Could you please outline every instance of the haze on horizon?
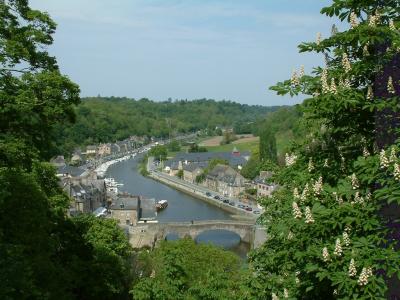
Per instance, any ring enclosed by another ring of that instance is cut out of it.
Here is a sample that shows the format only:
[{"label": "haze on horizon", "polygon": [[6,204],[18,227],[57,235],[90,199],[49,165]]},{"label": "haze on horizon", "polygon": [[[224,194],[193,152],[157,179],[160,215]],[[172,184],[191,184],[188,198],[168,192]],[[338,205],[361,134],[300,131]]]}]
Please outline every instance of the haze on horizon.
[{"label": "haze on horizon", "polygon": [[101,0],[30,0],[30,7],[48,12],[58,25],[54,43],[49,52],[57,57],[62,72],[81,86],[82,96],[124,96],[138,99],[146,97],[153,100],[210,98],[217,100],[225,99],[247,104],[274,105],[290,105],[300,102],[301,98],[279,97],[267,88],[279,81],[290,78],[292,69],[304,64],[308,73],[312,67],[322,64],[322,58],[311,54],[298,54],[297,45],[303,41],[314,41],[318,30],[327,37],[333,21],[319,14],[320,9],[330,2],[326,0],[268,0],[237,1],[233,0],[120,0],[112,2]]}]

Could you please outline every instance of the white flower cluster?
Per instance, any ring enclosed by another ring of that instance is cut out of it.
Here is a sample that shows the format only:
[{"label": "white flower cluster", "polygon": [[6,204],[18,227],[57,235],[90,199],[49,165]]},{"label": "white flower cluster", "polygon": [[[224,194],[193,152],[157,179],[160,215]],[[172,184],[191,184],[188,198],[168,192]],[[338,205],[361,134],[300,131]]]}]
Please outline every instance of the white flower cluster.
[{"label": "white flower cluster", "polygon": [[339,197],[337,193],[338,192],[333,192],[333,194],[335,198],[336,202],[337,201],[339,205],[343,203],[343,200],[341,196]]},{"label": "white flower cluster", "polygon": [[302,192],[302,194],[300,198],[301,199],[301,203],[304,203],[306,201],[309,194],[309,185],[307,182]]},{"label": "white flower cluster", "polygon": [[300,197],[299,192],[297,187],[295,187],[293,191],[293,195],[294,199],[300,199]]},{"label": "white flower cluster", "polygon": [[294,236],[294,234],[290,231],[289,230],[287,238],[288,240],[292,240]]},{"label": "white flower cluster", "polygon": [[335,81],[335,80],[333,77],[331,80],[331,84],[329,90],[331,93],[336,94],[337,94],[337,87]]},{"label": "white flower cluster", "polygon": [[382,149],[380,153],[380,165],[381,169],[388,168],[389,166],[389,161],[386,155],[386,153],[384,149]]},{"label": "white flower cluster", "polygon": [[366,147],[363,147],[363,156],[365,157],[369,157],[370,155],[370,153]]},{"label": "white flower cluster", "polygon": [[285,156],[285,162],[286,166],[290,166],[296,163],[297,157],[295,154],[290,154],[286,153]]},{"label": "white flower cluster", "polygon": [[285,287],[284,289],[284,293],[283,291],[284,297],[285,298],[289,298],[289,294],[287,289]]},{"label": "white flower cluster", "polygon": [[367,94],[367,98],[368,100],[372,100],[374,97],[374,95],[373,90],[371,86],[368,86]]},{"label": "white flower cluster", "polygon": [[349,79],[347,78],[346,77],[344,81],[341,85],[342,87],[346,89],[350,89],[351,88],[351,84]]},{"label": "white flower cluster", "polygon": [[305,211],[305,223],[309,224],[314,223],[314,221],[310,207],[306,206]]},{"label": "white flower cluster", "polygon": [[396,150],[394,146],[393,148],[392,146],[391,151],[389,158],[390,163],[393,163],[397,161],[397,159]]},{"label": "white flower cluster", "polygon": [[319,196],[321,193],[323,189],[323,180],[321,175],[317,181],[316,180],[313,186],[314,194],[317,196]]},{"label": "white flower cluster", "polygon": [[344,231],[348,233],[352,232],[351,231],[351,226],[350,225],[346,225]]},{"label": "white flower cluster", "polygon": [[387,91],[391,94],[395,94],[396,91],[395,91],[393,83],[393,78],[390,76],[389,75],[387,86]]},{"label": "white flower cluster", "polygon": [[369,19],[369,26],[374,27],[378,26],[377,25],[380,21],[380,16],[379,12],[375,12],[375,15],[371,15]]},{"label": "white flower cluster", "polygon": [[352,204],[356,203],[361,204],[365,203],[364,202],[364,200],[362,196],[361,197],[359,192],[356,192],[354,199],[354,203],[353,201]]},{"label": "white flower cluster", "polygon": [[350,21],[351,27],[352,29],[356,28],[359,24],[357,16],[353,11],[350,15]]},{"label": "white flower cluster", "polygon": [[362,270],[358,280],[358,284],[361,286],[364,286],[368,284],[368,280],[372,275],[372,268],[370,267],[364,267]]},{"label": "white flower cluster", "polygon": [[303,218],[302,217],[302,213],[296,202],[293,202],[292,205],[293,214],[294,218],[299,219]]},{"label": "white flower cluster", "polygon": [[324,93],[328,93],[330,92],[330,88],[328,82],[328,73],[327,69],[324,69],[321,75],[322,92]]},{"label": "white flower cluster", "polygon": [[324,162],[324,163],[323,167],[328,168],[329,167],[328,160],[329,159],[325,159]]},{"label": "white flower cluster", "polygon": [[299,78],[302,78],[305,74],[305,69],[304,65],[301,65],[300,68],[299,74]]},{"label": "white flower cluster", "polygon": [[272,293],[271,298],[272,296],[272,300],[279,300],[279,297],[274,293]]},{"label": "white flower cluster", "polygon": [[340,239],[338,237],[336,240],[334,252],[334,255],[339,256],[340,256],[344,253],[343,252]]},{"label": "white flower cluster", "polygon": [[316,36],[316,44],[319,46],[322,40],[322,35],[319,31]]},{"label": "white flower cluster", "polygon": [[368,44],[366,44],[365,46],[364,44],[363,51],[363,55],[366,57],[370,55],[368,48]]},{"label": "white flower cluster", "polygon": [[343,233],[343,241],[346,247],[348,247],[350,244],[350,239],[348,234],[345,230]]},{"label": "white flower cluster", "polygon": [[355,173],[354,172],[351,176],[351,182],[353,190],[355,190],[359,188],[359,183]]},{"label": "white flower cluster", "polygon": [[393,31],[397,30],[396,29],[395,25],[392,19],[391,21],[390,19],[389,24],[389,28]]},{"label": "white flower cluster", "polygon": [[372,195],[369,191],[366,195],[366,200],[369,201],[372,199]]},{"label": "white flower cluster", "polygon": [[291,80],[291,85],[294,86],[298,86],[300,84],[298,75],[296,70],[295,69],[292,71]]},{"label": "white flower cluster", "polygon": [[314,170],[314,166],[312,158],[309,158],[308,169],[308,170],[310,173]]},{"label": "white flower cluster", "polygon": [[324,247],[322,250],[322,254],[323,260],[324,262],[328,262],[330,259],[330,257],[327,247]]},{"label": "white flower cluster", "polygon": [[349,73],[347,72],[351,71],[351,64],[349,59],[347,53],[343,53],[342,59],[342,63],[343,67],[344,68],[346,73]]},{"label": "white flower cluster", "polygon": [[357,271],[354,259],[352,258],[350,262],[348,274],[349,274],[349,277],[353,277],[357,275]]},{"label": "white flower cluster", "polygon": [[400,181],[400,167],[398,163],[395,163],[394,166],[394,170],[393,174],[395,179],[398,181]]}]

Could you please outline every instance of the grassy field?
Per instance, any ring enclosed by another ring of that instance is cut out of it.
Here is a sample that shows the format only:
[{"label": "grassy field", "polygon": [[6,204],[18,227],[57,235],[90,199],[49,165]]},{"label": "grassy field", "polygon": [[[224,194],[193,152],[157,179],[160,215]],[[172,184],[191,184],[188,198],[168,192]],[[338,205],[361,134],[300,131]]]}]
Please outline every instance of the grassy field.
[{"label": "grassy field", "polygon": [[235,146],[240,152],[249,151],[253,151],[253,150],[258,148],[259,147],[259,143],[258,139],[253,141],[236,144],[231,144],[215,146],[210,146],[206,147],[209,152],[231,152]]}]

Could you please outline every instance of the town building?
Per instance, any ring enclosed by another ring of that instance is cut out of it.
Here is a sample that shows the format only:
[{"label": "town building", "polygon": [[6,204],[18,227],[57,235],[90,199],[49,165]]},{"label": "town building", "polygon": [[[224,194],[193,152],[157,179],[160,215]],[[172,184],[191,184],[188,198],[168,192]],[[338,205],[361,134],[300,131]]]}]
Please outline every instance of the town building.
[{"label": "town building", "polygon": [[96,145],[90,145],[86,147],[86,155],[91,156],[95,156],[97,153],[98,149]]},{"label": "town building", "polygon": [[111,154],[111,144],[109,143],[105,143],[107,144],[100,144],[98,148],[98,155],[102,156],[106,156]]},{"label": "town building", "polygon": [[257,198],[267,197],[271,197],[273,192],[278,188],[278,185],[268,182],[268,179],[272,177],[273,173],[271,172],[265,171],[261,171],[259,176],[256,177],[253,181],[254,185],[256,186],[257,192]]},{"label": "town building", "polygon": [[110,213],[111,217],[118,221],[120,225],[127,225],[134,226],[137,224],[139,217],[139,210],[140,200],[139,196],[134,196],[128,194],[124,195],[119,195],[111,204],[109,208]]},{"label": "town building", "polygon": [[196,163],[186,164],[182,166],[183,172],[183,180],[184,180],[191,183],[196,183],[196,177],[200,175],[204,172],[204,170],[208,165],[208,163],[206,162],[202,162],[200,163]]},{"label": "town building", "polygon": [[208,188],[226,196],[231,197],[237,197],[244,192],[245,188],[245,178],[241,175],[233,168],[227,165],[218,164],[207,174],[206,179],[204,185]]}]

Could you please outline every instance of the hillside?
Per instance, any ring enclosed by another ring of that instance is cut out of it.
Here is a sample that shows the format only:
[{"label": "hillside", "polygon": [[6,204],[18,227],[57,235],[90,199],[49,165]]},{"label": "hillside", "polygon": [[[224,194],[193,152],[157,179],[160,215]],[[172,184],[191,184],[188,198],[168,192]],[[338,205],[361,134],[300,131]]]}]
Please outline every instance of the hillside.
[{"label": "hillside", "polygon": [[261,121],[269,112],[276,111],[279,107],[252,106],[228,101],[219,101],[204,99],[190,101],[184,100],[157,102],[146,99],[139,100],[124,98],[105,98],[96,97],[92,98],[84,98],[76,109],[77,119],[73,126],[59,126],[55,135],[59,151],[65,153],[70,151],[77,146],[123,139],[131,135],[143,135],[159,137],[166,137],[170,134],[183,133],[206,129],[211,136],[216,127],[232,127],[240,122],[250,124]]}]

